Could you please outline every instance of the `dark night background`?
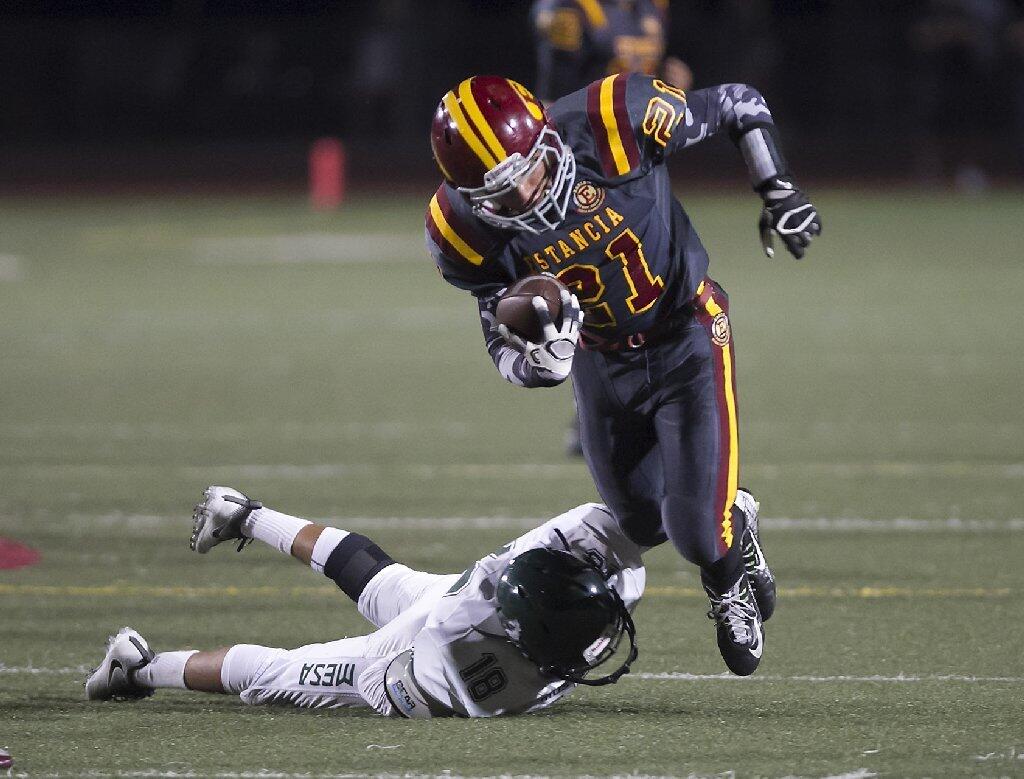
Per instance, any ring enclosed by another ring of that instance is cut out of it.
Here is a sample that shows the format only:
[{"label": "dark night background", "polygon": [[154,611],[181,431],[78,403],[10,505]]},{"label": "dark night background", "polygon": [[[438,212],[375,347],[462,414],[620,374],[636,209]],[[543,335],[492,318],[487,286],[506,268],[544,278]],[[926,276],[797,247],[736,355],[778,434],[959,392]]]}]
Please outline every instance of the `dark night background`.
[{"label": "dark night background", "polygon": [[[77,185],[301,186],[309,141],[326,134],[345,140],[356,181],[380,183],[385,159],[390,183],[433,176],[426,135],[433,108],[443,91],[471,73],[497,72],[530,84],[535,76],[528,1],[448,0],[257,1],[150,0],[116,2],[8,0],[0,5],[0,184],[5,190]],[[862,181],[915,180],[925,183],[999,184],[1019,177],[1024,149],[1024,4],[999,0],[938,0],[851,2],[847,0],[673,0],[669,50],[691,63],[698,87],[728,81],[750,82],[765,94],[781,128],[790,160],[804,178]],[[722,150],[698,152],[715,161]]]}]

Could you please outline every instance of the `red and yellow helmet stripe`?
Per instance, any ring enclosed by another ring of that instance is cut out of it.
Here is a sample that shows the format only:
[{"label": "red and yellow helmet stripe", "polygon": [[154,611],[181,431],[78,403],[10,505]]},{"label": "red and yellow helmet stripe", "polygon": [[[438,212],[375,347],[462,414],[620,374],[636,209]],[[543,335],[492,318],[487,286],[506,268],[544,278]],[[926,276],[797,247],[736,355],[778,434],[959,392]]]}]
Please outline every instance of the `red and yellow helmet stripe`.
[{"label": "red and yellow helmet stripe", "polygon": [[485,118],[473,90],[473,77],[464,80],[454,89],[444,95],[443,103],[456,125],[463,139],[480,160],[485,170],[489,170],[509,156]]}]

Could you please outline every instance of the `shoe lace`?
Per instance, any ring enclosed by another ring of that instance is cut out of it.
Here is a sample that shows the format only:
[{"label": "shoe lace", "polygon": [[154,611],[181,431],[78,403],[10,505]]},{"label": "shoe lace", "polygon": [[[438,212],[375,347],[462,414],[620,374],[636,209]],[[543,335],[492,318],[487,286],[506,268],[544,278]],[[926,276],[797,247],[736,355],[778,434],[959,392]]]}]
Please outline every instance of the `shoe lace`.
[{"label": "shoe lace", "polygon": [[263,508],[262,502],[246,498],[241,498],[231,495],[224,495],[223,500],[241,505],[242,509],[236,513],[231,522],[214,531],[213,535],[218,538],[223,534],[219,531],[228,530],[240,539],[236,552],[241,552],[253,539],[244,536],[241,531],[242,526],[244,522],[254,510]]},{"label": "shoe lace", "polygon": [[750,622],[757,619],[758,615],[754,602],[748,591],[741,584],[721,595],[708,592],[712,607],[707,615],[709,619],[713,619],[719,624],[725,624],[737,643],[748,643],[753,639],[753,634],[750,628]]}]

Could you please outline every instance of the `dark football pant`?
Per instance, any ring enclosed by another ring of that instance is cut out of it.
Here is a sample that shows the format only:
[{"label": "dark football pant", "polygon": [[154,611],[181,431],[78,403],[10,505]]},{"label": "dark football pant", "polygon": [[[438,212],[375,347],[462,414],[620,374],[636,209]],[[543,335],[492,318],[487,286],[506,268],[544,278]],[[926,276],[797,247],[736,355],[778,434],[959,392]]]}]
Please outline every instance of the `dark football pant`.
[{"label": "dark football pant", "polygon": [[579,414],[583,451],[600,494],[632,541],[651,547],[669,539],[680,553],[726,587],[735,582],[741,562],[739,549],[744,517],[733,505],[738,480],[738,437],[733,346],[726,293],[709,278],[700,287],[693,303],[693,317],[678,324],[678,330],[641,348],[609,351],[578,350],[574,360],[573,381]]}]

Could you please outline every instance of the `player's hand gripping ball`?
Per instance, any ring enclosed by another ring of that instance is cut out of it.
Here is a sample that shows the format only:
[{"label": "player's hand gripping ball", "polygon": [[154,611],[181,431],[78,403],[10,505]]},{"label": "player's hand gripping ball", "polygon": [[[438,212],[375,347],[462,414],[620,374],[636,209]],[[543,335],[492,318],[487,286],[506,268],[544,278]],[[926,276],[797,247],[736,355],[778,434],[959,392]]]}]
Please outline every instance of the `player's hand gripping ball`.
[{"label": "player's hand gripping ball", "polygon": [[522,352],[531,365],[562,381],[569,375],[583,317],[577,298],[555,277],[546,274],[526,277],[509,288],[499,301],[495,313],[498,331],[509,345]]},{"label": "player's hand gripping ball", "polygon": [[514,284],[503,294],[498,303],[495,312],[497,324],[507,326],[511,333],[529,342],[540,343],[544,341],[541,321],[533,303],[533,297],[538,296],[544,299],[552,322],[560,322],[562,318],[561,292],[568,288],[554,277],[549,275],[531,275],[521,279]]}]

